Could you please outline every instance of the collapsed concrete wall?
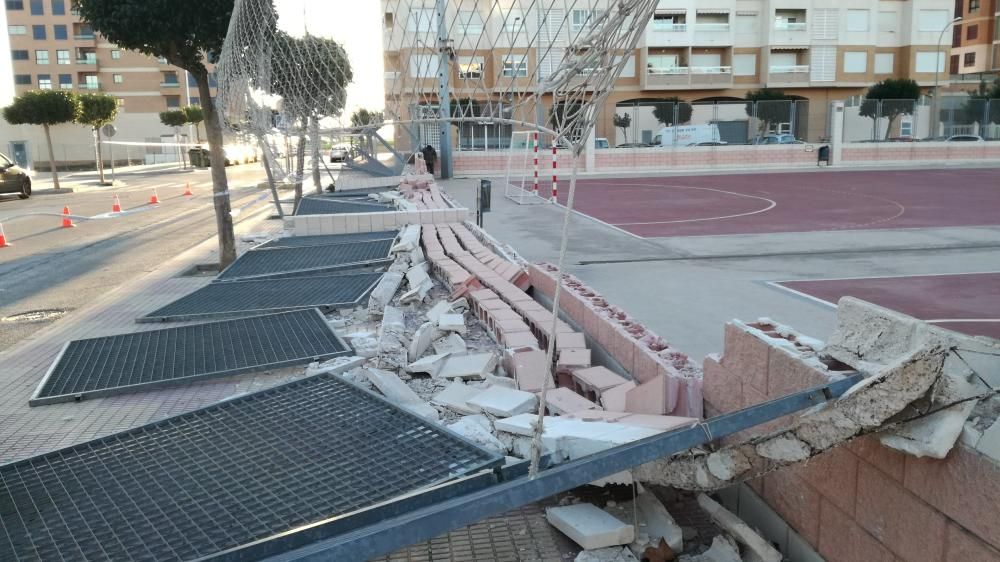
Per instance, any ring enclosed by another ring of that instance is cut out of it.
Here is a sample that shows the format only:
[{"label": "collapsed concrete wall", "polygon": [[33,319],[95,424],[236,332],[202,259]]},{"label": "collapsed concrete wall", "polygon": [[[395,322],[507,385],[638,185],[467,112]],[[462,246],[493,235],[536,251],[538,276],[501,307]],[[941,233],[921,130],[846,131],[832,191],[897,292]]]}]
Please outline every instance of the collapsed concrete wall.
[{"label": "collapsed concrete wall", "polygon": [[[797,465],[785,467],[747,481],[752,488],[828,561],[888,560],[1000,560],[1000,520],[994,512],[1000,503],[1000,426],[997,422],[997,398],[963,400],[962,396],[983,396],[1000,390],[1000,346],[995,340],[972,338],[934,328],[909,317],[852,299],[843,299],[837,312],[842,326],[826,346],[769,321],[747,324],[734,321],[726,325],[724,355],[705,358],[704,371],[706,415],[722,414],[828,382],[850,367],[869,375],[884,371],[887,363],[901,356],[909,357],[908,400],[900,416],[920,419],[887,432],[855,438],[843,446],[833,447]],[[941,447],[927,447],[927,437],[953,423],[955,409],[972,412],[960,429],[961,439],[939,460],[928,455]],[[779,427],[802,422],[807,416],[779,420],[724,441],[737,451],[745,450],[738,443],[763,436]],[[923,363],[937,365],[938,376],[913,378],[915,348],[922,348]],[[901,404],[898,392],[885,392],[876,400],[864,400],[870,405]],[[663,473],[668,467],[647,465],[636,477],[642,480],[651,467]],[[837,415],[819,418],[831,427],[840,425]],[[783,451],[794,455],[796,449],[790,440]],[[956,406],[941,409],[947,399],[959,402]],[[884,441],[912,454],[906,454],[886,447]],[[873,391],[871,383],[854,395]],[[850,402],[850,396],[827,409]],[[894,415],[885,421],[891,424],[899,419]],[[775,467],[757,466],[762,472]],[[844,323],[855,329],[843,330]]]}]

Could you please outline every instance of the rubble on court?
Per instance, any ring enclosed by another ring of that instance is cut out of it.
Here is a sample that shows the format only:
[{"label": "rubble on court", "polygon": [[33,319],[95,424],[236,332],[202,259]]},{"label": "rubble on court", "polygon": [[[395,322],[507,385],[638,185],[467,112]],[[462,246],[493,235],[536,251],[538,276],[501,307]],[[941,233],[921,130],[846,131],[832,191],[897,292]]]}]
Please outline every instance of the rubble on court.
[{"label": "rubble on court", "polygon": [[546,517],[549,523],[568,536],[586,550],[598,549],[620,545],[625,545],[633,542],[635,533],[634,527],[623,522],[592,504],[586,503],[581,503],[573,505],[553,507],[546,509]]}]

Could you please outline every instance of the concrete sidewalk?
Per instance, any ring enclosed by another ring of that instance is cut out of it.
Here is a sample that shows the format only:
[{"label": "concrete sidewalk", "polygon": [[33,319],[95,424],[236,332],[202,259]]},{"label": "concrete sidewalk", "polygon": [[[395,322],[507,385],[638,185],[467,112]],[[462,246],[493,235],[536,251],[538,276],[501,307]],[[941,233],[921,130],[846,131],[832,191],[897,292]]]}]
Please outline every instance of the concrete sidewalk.
[{"label": "concrete sidewalk", "polygon": [[[303,369],[298,368],[229,377],[167,389],[30,408],[27,401],[64,344],[71,340],[163,328],[158,324],[135,324],[134,319],[211,282],[211,276],[183,277],[179,275],[196,264],[217,262],[217,239],[213,237],[183,252],[135,282],[115,288],[86,308],[71,313],[51,326],[36,333],[13,348],[0,354],[0,464],[67,446],[185,412],[222,400],[233,395],[266,388],[301,376]],[[241,252],[253,245],[240,239],[250,233],[276,234],[282,230],[281,222],[264,220],[272,209],[265,207],[237,225],[237,241]]]}]

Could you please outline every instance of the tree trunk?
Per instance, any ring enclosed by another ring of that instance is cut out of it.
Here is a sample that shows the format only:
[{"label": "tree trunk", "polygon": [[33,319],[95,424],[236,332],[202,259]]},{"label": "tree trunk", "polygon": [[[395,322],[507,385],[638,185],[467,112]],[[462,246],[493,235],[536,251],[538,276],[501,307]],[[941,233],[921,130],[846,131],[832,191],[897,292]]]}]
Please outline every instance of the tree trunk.
[{"label": "tree trunk", "polygon": [[99,174],[99,185],[105,185],[105,180],[101,144],[101,135],[100,128],[95,126],[93,128],[95,143],[96,166]]},{"label": "tree trunk", "polygon": [[319,132],[319,124],[316,118],[311,119],[313,148],[311,156],[312,158],[312,177],[316,193],[321,195],[322,189],[320,171],[319,165],[322,154]]},{"label": "tree trunk", "polygon": [[897,114],[893,114],[889,116],[888,121],[886,132],[884,140],[888,141],[890,139],[893,126],[897,116]]},{"label": "tree trunk", "polygon": [[196,79],[204,113],[207,141],[208,139],[211,164],[211,173],[213,184],[213,200],[216,216],[219,245],[220,268],[225,268],[236,259],[235,239],[226,171],[222,129],[220,121],[212,100],[207,72],[192,72]]},{"label": "tree trunk", "polygon": [[43,128],[45,133],[49,155],[50,166],[54,187],[54,189],[60,189],[55,160],[53,147],[51,139],[49,125],[43,123]]},{"label": "tree trunk", "polygon": [[264,141],[260,139],[259,143],[261,150],[261,154],[270,190],[272,194],[273,200],[277,210],[278,217],[283,219],[284,215],[274,179],[273,172],[271,166],[271,160],[268,155],[269,154],[269,150]]},{"label": "tree trunk", "polygon": [[196,139],[198,144],[201,144],[200,131],[200,123],[195,123]]},{"label": "tree trunk", "polygon": [[298,138],[298,151],[296,157],[296,170],[295,175],[296,181],[294,191],[294,209],[297,209],[303,194],[304,166],[305,160],[306,138],[306,132],[304,129]]}]

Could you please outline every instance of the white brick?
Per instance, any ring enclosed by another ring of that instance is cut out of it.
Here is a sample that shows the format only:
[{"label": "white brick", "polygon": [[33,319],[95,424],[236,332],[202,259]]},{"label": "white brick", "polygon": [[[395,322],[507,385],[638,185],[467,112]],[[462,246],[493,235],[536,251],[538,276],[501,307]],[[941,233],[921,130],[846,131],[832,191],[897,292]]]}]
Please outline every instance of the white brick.
[{"label": "white brick", "polygon": [[572,539],[586,550],[590,550],[628,544],[634,540],[634,527],[623,522],[592,504],[586,503],[582,503],[574,505],[546,508],[546,517],[549,523]]},{"label": "white brick", "polygon": [[499,417],[506,417],[531,413],[537,406],[537,399],[533,394],[500,386],[491,386],[466,402],[473,407]]}]

